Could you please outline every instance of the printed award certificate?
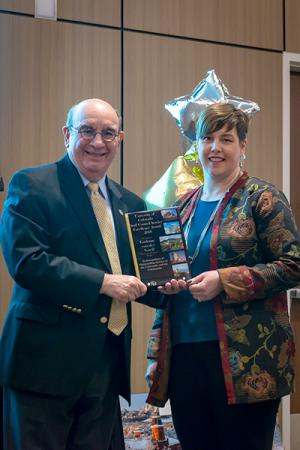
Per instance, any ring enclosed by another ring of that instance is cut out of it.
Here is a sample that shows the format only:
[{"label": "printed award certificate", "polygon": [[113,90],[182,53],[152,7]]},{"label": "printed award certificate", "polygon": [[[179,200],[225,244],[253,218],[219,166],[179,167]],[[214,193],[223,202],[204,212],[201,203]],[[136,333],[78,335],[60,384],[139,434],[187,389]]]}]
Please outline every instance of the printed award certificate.
[{"label": "printed award certificate", "polygon": [[143,281],[149,287],[156,287],[164,284],[172,279],[182,279],[187,280],[191,277],[188,256],[181,222],[178,209],[174,207],[164,209],[126,213],[125,216],[134,263],[137,277]]}]

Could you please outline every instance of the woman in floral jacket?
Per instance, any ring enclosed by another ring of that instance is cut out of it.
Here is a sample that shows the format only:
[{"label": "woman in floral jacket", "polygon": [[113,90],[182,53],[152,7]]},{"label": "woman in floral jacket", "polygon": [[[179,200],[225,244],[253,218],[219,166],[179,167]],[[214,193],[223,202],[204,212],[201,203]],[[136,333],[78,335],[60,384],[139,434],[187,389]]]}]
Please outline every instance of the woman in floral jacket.
[{"label": "woman in floral jacket", "polygon": [[183,196],[178,204],[185,230],[193,278],[186,284],[173,280],[160,290],[166,294],[167,308],[157,311],[148,346],[149,365],[147,375],[151,388],[147,402],[161,407],[170,398],[175,429],[184,450],[271,450],[277,411],[281,397],[292,392],[294,376],[294,341],[288,315],[286,290],[300,284],[300,247],[299,236],[290,207],[284,195],[270,183],[247,175],[241,168],[245,153],[249,118],[245,113],[228,104],[214,104],[201,113],[197,127],[199,157],[204,173],[204,186]]}]

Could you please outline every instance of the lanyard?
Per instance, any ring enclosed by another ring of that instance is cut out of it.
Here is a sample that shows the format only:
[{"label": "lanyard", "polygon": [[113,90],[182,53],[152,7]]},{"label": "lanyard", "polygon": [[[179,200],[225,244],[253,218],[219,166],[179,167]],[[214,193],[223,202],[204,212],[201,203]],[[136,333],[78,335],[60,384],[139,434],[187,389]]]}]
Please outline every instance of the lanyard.
[{"label": "lanyard", "polygon": [[[188,257],[190,261],[191,265],[194,262],[198,255],[202,244],[210,226],[214,220],[220,205],[224,197],[223,195],[219,200],[216,206],[212,212],[206,224],[201,233],[198,241],[193,255]],[[202,190],[200,191],[193,210],[193,211],[188,220],[184,234],[185,234],[186,243],[187,241],[188,243],[188,237],[190,232],[191,226],[192,221],[200,199],[201,198]]]}]

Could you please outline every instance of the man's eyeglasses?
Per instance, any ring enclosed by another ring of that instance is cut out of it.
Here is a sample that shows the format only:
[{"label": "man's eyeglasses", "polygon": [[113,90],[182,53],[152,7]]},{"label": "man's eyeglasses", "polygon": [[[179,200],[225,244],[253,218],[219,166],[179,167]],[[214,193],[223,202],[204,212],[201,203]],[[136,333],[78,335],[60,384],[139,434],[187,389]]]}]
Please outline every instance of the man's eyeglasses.
[{"label": "man's eyeglasses", "polygon": [[88,141],[92,141],[96,136],[98,134],[100,134],[103,141],[106,142],[112,142],[118,135],[119,137],[119,132],[114,131],[116,130],[109,129],[105,129],[101,131],[96,131],[95,129],[91,128],[82,127],[78,129],[71,126],[68,127],[68,128],[78,133],[84,139]]}]

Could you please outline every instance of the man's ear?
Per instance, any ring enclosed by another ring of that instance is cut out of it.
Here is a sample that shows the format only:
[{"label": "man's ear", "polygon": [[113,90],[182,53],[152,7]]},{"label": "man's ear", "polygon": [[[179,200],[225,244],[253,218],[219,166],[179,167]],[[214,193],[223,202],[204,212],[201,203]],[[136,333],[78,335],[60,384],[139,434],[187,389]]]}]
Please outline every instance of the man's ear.
[{"label": "man's ear", "polygon": [[123,139],[124,137],[124,131],[120,131],[119,136],[120,143]]},{"label": "man's ear", "polygon": [[65,124],[62,128],[62,130],[64,138],[65,147],[68,148],[69,144],[70,133],[69,129]]}]

